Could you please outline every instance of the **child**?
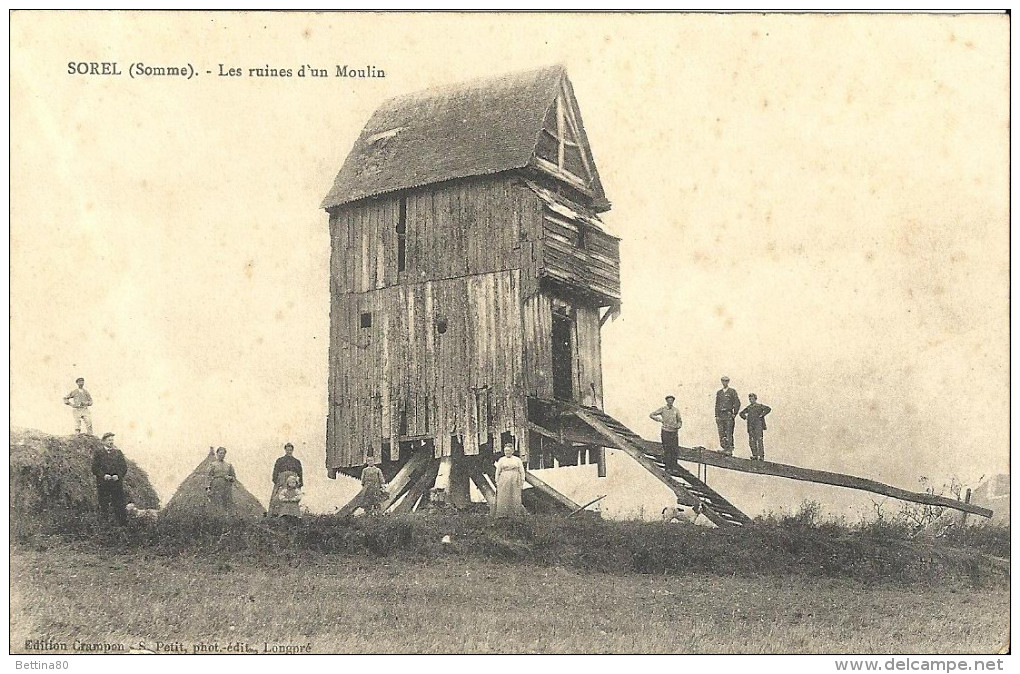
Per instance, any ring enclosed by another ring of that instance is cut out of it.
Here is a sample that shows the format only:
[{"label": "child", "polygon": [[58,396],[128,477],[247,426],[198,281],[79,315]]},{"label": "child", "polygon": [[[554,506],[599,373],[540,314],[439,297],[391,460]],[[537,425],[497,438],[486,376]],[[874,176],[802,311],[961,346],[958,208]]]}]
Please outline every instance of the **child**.
[{"label": "child", "polygon": [[291,475],[287,477],[285,485],[278,493],[276,498],[278,505],[276,512],[278,516],[286,518],[289,520],[296,520],[300,518],[300,511],[299,504],[302,497],[302,490],[298,487],[299,481],[297,475]]},{"label": "child", "polygon": [[[380,515],[381,505],[388,497],[383,474],[377,465],[370,463],[363,469],[361,478],[362,490],[357,497],[367,515]],[[371,452],[368,458],[372,458]]]}]

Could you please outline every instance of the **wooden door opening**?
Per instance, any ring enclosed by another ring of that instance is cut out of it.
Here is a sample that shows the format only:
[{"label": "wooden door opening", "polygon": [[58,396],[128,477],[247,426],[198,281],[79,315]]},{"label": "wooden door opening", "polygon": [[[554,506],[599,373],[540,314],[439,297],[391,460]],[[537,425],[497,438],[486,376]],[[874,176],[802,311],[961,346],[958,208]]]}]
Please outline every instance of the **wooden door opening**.
[{"label": "wooden door opening", "polygon": [[555,311],[552,318],[552,368],[554,397],[563,400],[574,400],[573,381],[573,321],[569,316]]}]

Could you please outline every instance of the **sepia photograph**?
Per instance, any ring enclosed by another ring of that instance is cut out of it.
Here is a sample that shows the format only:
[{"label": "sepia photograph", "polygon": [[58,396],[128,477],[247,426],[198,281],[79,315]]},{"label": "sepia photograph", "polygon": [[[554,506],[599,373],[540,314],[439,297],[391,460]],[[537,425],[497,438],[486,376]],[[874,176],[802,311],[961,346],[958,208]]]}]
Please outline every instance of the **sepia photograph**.
[{"label": "sepia photograph", "polygon": [[749,13],[14,11],[10,13],[9,653],[21,668],[67,668],[67,658],[89,655],[611,654],[824,655],[823,669],[1002,669],[1010,642],[1010,13]]}]

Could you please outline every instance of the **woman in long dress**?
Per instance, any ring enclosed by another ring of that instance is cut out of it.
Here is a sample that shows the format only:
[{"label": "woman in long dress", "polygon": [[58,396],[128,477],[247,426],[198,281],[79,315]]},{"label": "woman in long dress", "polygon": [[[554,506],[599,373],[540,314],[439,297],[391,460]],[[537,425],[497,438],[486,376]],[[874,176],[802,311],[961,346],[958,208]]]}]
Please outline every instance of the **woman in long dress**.
[{"label": "woman in long dress", "polygon": [[227,450],[223,447],[219,447],[216,451],[216,460],[211,463],[208,472],[209,480],[208,491],[211,503],[216,511],[220,514],[229,514],[233,512],[233,501],[232,496],[233,486],[236,479],[234,468],[230,463],[225,461]]},{"label": "woman in long dress", "polygon": [[514,455],[514,445],[507,443],[503,449],[503,456],[496,463],[495,479],[496,485],[496,500],[495,517],[518,517],[525,513],[521,498],[525,474],[525,469],[522,460]]}]

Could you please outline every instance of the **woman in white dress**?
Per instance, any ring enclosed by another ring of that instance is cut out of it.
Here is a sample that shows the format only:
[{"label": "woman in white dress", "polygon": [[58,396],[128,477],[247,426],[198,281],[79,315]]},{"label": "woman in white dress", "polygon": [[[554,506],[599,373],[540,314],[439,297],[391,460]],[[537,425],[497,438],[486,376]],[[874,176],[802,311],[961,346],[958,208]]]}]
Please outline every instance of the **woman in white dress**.
[{"label": "woman in white dress", "polygon": [[495,517],[518,517],[525,513],[521,498],[525,474],[525,468],[521,459],[514,455],[514,445],[507,443],[502,450],[504,455],[495,463],[496,500]]}]

